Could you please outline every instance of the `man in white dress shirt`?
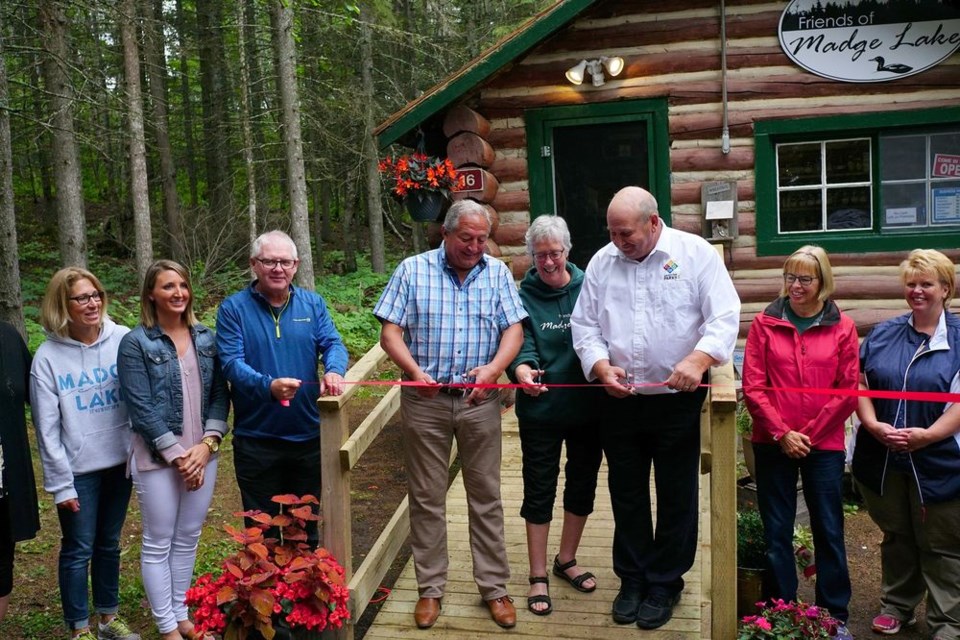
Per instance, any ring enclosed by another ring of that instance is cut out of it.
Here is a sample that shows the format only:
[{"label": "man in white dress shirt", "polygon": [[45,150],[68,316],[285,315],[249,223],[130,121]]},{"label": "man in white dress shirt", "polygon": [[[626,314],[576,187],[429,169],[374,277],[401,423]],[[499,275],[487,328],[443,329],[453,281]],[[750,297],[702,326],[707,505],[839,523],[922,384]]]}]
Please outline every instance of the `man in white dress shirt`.
[{"label": "man in white dress shirt", "polygon": [[[609,484],[615,521],[612,565],[622,584],[612,608],[613,619],[620,624],[634,623],[645,629],[657,629],[670,619],[684,585],[682,576],[691,568],[696,553],[698,530],[699,415],[707,391],[701,384],[709,367],[728,361],[739,331],[740,302],[719,253],[701,237],[667,227],[659,216],[657,202],[650,193],[640,187],[626,187],[613,196],[606,215],[611,243],[599,250],[588,264],[582,290],[571,319],[573,341],[586,377],[604,385],[610,397],[601,435],[609,470]],[[657,498],[656,531],[652,524],[649,482],[651,465],[654,469]]]}]

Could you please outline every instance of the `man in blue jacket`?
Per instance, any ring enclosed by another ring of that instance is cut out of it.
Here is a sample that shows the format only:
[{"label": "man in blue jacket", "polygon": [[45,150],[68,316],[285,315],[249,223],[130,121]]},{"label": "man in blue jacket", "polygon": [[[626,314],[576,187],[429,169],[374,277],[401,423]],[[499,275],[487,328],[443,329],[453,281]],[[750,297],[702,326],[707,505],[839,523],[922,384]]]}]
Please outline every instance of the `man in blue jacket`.
[{"label": "man in blue jacket", "polygon": [[[349,356],[321,295],[292,285],[299,261],[296,245],[286,233],[274,230],[260,235],[251,246],[250,264],[256,278],[248,287],[223,301],[217,317],[217,345],[223,371],[231,384],[234,409],[234,451],[235,471],[244,509],[278,513],[279,505],[270,499],[277,494],[320,495],[320,456],[319,413],[314,399],[319,395],[341,395]],[[308,542],[315,547],[319,538],[315,521],[308,528]],[[325,374],[320,378],[317,364],[322,359]]]}]

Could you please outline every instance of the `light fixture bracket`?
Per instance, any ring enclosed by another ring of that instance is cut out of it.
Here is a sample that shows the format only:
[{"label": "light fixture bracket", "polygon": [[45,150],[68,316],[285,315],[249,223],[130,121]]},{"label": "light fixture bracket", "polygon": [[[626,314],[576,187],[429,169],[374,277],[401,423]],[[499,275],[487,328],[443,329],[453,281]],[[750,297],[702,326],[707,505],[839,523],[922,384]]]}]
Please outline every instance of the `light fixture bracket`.
[{"label": "light fixture bracket", "polygon": [[583,59],[565,72],[566,79],[574,85],[581,85],[585,76],[589,72],[593,87],[599,87],[605,85],[605,77],[604,70],[611,77],[617,77],[623,70],[625,65],[622,57],[616,56],[602,56],[596,59],[589,60]]}]

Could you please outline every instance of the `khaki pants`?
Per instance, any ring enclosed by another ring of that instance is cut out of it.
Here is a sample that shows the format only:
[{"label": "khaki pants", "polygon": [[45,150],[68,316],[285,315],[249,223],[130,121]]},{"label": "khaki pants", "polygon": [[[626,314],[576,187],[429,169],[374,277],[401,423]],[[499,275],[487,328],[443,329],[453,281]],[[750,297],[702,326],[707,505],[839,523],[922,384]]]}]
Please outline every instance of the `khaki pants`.
[{"label": "khaki pants", "polygon": [[453,437],[457,440],[468,504],[470,542],[473,564],[473,575],[482,598],[488,601],[507,595],[506,585],[510,576],[504,537],[503,513],[500,492],[501,430],[499,395],[492,394],[477,406],[467,405],[464,398],[440,394],[432,398],[423,398],[412,388],[404,388],[401,395],[402,428],[410,507],[411,545],[421,597],[442,598],[447,579],[448,559],[445,508],[449,472],[448,466]]},{"label": "khaki pants", "polygon": [[889,471],[884,478],[883,497],[860,484],[860,489],[871,517],[884,534],[881,546],[882,579],[881,592],[881,612],[905,621],[911,619],[915,607],[927,592],[927,622],[933,638],[960,639],[960,501],[926,505],[922,515],[919,496],[913,476]]}]

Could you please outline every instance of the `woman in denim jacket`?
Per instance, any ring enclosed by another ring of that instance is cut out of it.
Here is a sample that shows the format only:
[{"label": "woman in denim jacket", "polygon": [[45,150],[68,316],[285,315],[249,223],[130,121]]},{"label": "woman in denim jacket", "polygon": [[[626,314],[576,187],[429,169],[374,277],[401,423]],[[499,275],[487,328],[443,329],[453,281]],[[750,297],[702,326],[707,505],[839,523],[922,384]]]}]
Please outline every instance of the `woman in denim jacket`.
[{"label": "woman in denim jacket", "polygon": [[141,565],[143,581],[155,621],[164,640],[197,639],[184,599],[192,578],[198,542],[214,489],[219,445],[228,428],[226,421],[229,408],[228,387],[221,371],[213,332],[198,322],[193,312],[189,276],[184,266],[169,260],[159,260],[148,268],[141,293],[141,323],[121,341],[118,364],[120,383],[129,411],[134,435],[130,467],[142,512],[143,530]]}]

